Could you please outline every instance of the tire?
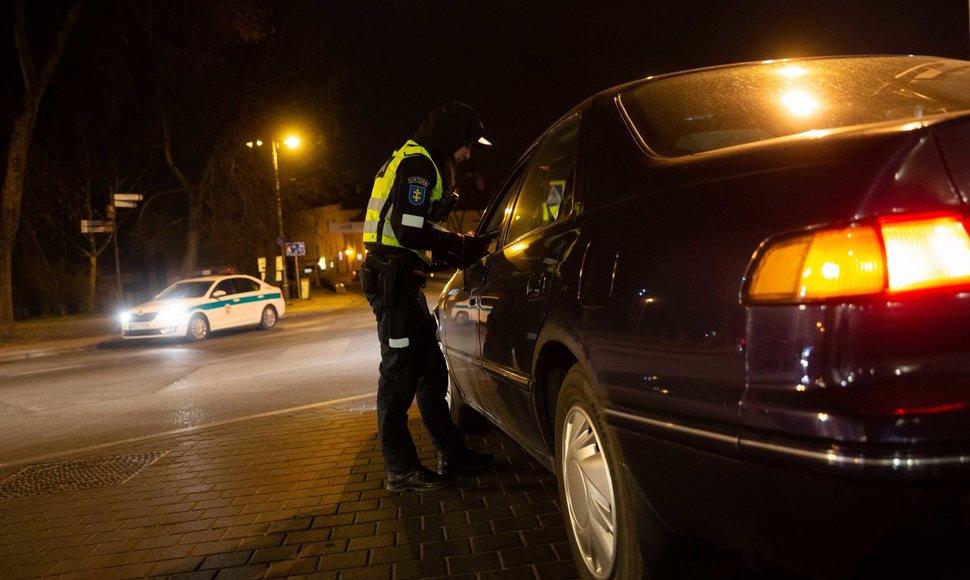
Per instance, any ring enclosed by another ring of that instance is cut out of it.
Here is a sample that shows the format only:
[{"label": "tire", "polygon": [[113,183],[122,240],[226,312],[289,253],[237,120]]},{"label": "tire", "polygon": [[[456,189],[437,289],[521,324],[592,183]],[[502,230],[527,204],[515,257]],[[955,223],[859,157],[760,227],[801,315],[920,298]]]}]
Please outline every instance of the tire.
[{"label": "tire", "polygon": [[276,308],[272,306],[266,306],[262,311],[259,324],[259,328],[262,330],[269,330],[275,327],[278,319]]},{"label": "tire", "polygon": [[453,423],[458,427],[460,431],[467,433],[483,431],[487,423],[486,419],[477,411],[464,402],[463,396],[455,385],[450,372],[448,374],[449,380],[447,394],[446,398],[448,403]]},{"label": "tire", "polygon": [[186,339],[196,342],[203,340],[208,337],[210,328],[207,320],[205,316],[197,313],[190,318],[186,333]]},{"label": "tire", "polygon": [[555,468],[567,534],[576,565],[582,578],[594,580],[620,580],[647,577],[639,542],[633,504],[627,491],[621,468],[622,460],[612,433],[606,423],[604,413],[579,365],[574,365],[567,373],[562,384],[556,410],[556,435]]}]

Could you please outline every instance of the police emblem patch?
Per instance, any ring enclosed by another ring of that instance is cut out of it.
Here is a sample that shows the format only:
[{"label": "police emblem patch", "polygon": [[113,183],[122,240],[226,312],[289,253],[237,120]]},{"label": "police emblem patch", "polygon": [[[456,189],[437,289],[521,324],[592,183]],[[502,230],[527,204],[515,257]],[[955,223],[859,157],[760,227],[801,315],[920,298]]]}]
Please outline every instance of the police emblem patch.
[{"label": "police emblem patch", "polygon": [[409,186],[409,192],[408,197],[409,201],[412,205],[419,206],[423,204],[426,198],[426,188],[419,185],[413,184]]}]

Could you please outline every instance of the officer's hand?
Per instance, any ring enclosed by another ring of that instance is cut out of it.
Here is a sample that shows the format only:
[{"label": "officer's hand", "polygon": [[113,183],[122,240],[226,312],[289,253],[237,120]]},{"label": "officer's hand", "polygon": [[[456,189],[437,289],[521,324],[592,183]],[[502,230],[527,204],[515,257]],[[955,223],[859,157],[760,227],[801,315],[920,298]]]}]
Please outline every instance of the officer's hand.
[{"label": "officer's hand", "polygon": [[462,261],[466,267],[471,264],[477,261],[489,253],[489,247],[494,236],[489,234],[478,236],[462,236]]}]

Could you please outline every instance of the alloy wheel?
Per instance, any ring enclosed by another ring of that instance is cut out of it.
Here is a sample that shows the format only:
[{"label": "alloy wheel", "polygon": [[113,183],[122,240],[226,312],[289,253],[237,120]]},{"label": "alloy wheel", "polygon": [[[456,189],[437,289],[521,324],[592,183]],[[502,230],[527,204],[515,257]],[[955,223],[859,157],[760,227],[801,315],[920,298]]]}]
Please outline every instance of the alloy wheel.
[{"label": "alloy wheel", "polygon": [[261,327],[264,329],[269,329],[274,327],[277,319],[276,310],[270,307],[265,307],[262,313],[261,322]]},{"label": "alloy wheel", "polygon": [[613,483],[607,458],[604,454],[600,436],[586,411],[582,407],[574,406],[568,412],[562,431],[562,471],[569,519],[579,551],[586,567],[594,578],[601,579],[608,578],[615,564],[617,543],[617,518]]},{"label": "alloy wheel", "polygon": [[192,318],[189,323],[189,334],[192,339],[198,341],[204,339],[208,333],[208,325],[205,319],[201,316],[197,315]]}]

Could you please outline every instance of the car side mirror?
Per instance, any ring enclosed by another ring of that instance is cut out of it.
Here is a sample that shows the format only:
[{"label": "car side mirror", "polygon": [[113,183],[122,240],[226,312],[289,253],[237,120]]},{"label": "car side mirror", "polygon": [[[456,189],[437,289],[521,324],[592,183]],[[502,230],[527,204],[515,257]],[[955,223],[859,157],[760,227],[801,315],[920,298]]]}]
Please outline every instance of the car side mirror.
[{"label": "car side mirror", "polygon": [[227,292],[223,290],[217,290],[212,293],[212,298],[219,298],[224,296],[228,293]]}]

